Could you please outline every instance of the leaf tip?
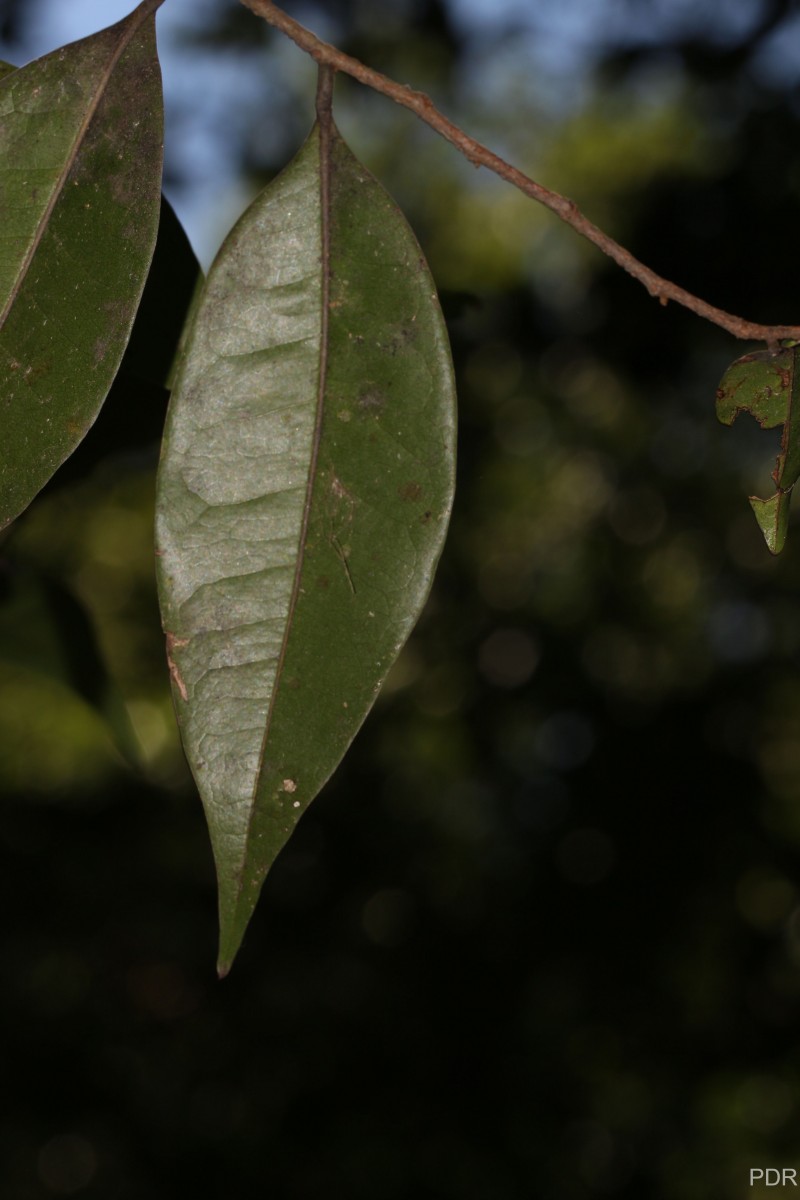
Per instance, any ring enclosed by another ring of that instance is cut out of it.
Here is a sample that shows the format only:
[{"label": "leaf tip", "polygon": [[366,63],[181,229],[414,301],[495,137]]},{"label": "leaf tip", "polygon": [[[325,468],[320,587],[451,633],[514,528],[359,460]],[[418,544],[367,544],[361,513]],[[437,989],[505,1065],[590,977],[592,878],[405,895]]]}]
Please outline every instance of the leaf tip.
[{"label": "leaf tip", "polygon": [[254,910],[254,902],[244,912],[237,903],[229,909],[224,902],[225,897],[220,894],[220,911],[219,940],[217,962],[217,975],[220,980],[228,975],[233,965],[242,943],[247,926]]},{"label": "leaf tip", "polygon": [[789,511],[789,491],[778,490],[773,496],[766,500],[755,497],[749,497],[751,507],[770,553],[776,556],[783,550],[787,539]]},{"label": "leaf tip", "polygon": [[219,947],[216,967],[218,979],[221,980],[227,977],[232,967],[241,944],[241,935],[237,936],[232,930],[226,931],[223,926],[220,931]]}]

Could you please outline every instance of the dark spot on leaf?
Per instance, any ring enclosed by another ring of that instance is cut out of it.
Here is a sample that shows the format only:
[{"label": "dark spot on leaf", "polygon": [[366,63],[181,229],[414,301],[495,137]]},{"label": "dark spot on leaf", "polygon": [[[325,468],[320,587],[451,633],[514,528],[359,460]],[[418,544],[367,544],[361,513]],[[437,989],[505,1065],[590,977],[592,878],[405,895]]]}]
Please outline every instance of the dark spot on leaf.
[{"label": "dark spot on leaf", "polygon": [[414,501],[419,500],[422,494],[422,487],[417,481],[410,481],[400,486],[397,490],[398,494],[403,501]]},{"label": "dark spot on leaf", "polygon": [[330,580],[328,576],[318,576],[316,583],[317,588],[324,590],[328,590],[330,584]]},{"label": "dark spot on leaf", "polygon": [[411,321],[403,325],[396,327],[387,345],[390,352],[393,356],[402,351],[411,343],[416,340],[417,332],[416,325]]},{"label": "dark spot on leaf", "polygon": [[123,322],[127,320],[128,311],[124,300],[116,299],[111,299],[105,301],[102,305],[102,310],[110,319],[113,323]]},{"label": "dark spot on leaf", "polygon": [[386,405],[386,396],[378,388],[368,388],[360,394],[357,404],[360,411],[365,414],[379,415]]},{"label": "dark spot on leaf", "polygon": [[420,523],[424,525],[428,524],[432,516],[431,510],[427,510],[420,518]]}]

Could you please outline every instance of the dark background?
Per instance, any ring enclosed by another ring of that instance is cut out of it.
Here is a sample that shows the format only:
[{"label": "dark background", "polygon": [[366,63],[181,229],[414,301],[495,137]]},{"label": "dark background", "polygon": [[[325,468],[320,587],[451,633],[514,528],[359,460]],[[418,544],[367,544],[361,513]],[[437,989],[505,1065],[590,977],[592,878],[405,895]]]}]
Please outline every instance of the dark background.
[{"label": "dark background", "polygon": [[[356,743],[276,864],[231,977],[215,981],[215,878],[201,810],[176,741],[153,581],[151,493],[165,393],[128,375],[84,447],[0,544],[0,887],[3,902],[1,1194],[14,1199],[161,1200],[194,1195],[296,1199],[692,1200],[748,1196],[751,1167],[800,1167],[800,536],[775,560],[763,546],[745,496],[768,488],[776,441],[743,418],[729,431],[714,422],[714,390],[727,363],[748,348],[671,304],[666,309],[549,215],[473,170],[411,117],[343,79],[338,86],[339,124],[355,150],[403,204],[429,258],[449,321],[460,396],[459,490],[448,544],[428,608]],[[796,289],[800,37],[797,5],[781,1],[705,6],[644,0],[628,8],[611,0],[571,8],[583,22],[576,59],[544,36],[546,3],[478,28],[441,0],[393,5],[305,4],[298,16],[374,66],[431,93],[450,115],[546,183],[566,192],[649,265],[721,307],[759,321],[800,321]],[[211,50],[260,79],[224,127],[227,169],[251,192],[279,169],[309,128],[313,80],[302,57],[242,9],[219,0],[182,37],[183,64],[206,64]],[[192,160],[182,136],[193,110],[188,99],[173,106],[166,181],[179,213],[209,162]],[[4,0],[0,30],[22,63],[32,8]]]}]

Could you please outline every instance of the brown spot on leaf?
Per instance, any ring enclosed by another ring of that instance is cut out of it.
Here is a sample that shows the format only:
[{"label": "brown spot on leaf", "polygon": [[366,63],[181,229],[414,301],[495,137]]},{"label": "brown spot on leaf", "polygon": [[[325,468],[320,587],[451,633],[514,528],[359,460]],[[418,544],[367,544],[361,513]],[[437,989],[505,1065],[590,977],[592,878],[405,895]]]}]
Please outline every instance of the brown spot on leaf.
[{"label": "brown spot on leaf", "polygon": [[419,500],[422,494],[422,487],[417,481],[410,481],[398,487],[397,492],[400,498],[405,501],[415,501]]},{"label": "brown spot on leaf", "polygon": [[180,695],[184,702],[188,701],[188,693],[177,664],[174,661],[172,655],[175,648],[179,648],[189,644],[189,639],[183,638],[179,638],[169,631],[165,631],[167,660],[171,677]]}]

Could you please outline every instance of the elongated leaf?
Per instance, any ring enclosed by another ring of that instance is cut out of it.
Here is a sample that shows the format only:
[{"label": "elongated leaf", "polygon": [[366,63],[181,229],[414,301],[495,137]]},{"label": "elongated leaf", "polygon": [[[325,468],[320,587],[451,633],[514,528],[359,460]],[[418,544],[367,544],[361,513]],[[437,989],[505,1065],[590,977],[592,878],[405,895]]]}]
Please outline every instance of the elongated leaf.
[{"label": "elongated leaf", "polygon": [[154,13],[162,0],[145,0],[131,16],[114,26],[5,75],[0,81],[0,406],[3,434],[0,444],[0,529],[21,512],[82,438],[94,420],[118,368],[129,335],[152,256],[158,223],[162,150],[162,110],[159,68],[155,50]]},{"label": "elongated leaf", "polygon": [[741,357],[730,366],[723,377],[717,393],[717,417],[723,424],[731,425],[740,412],[749,412],[764,429],[783,426],[780,450],[772,476],[778,490],[768,499],[750,496],[750,503],[771,554],[778,554],[785,544],[788,528],[790,493],[800,473],[800,366],[798,360],[798,347],[787,345],[776,351],[760,351]]},{"label": "elongated leaf", "polygon": [[216,860],[220,897],[220,974],[229,970],[265,875],[302,813],[339,763],[420,612],[441,550],[452,500],[454,469],[454,388],[446,331],[429,273],[409,227],[382,188],[355,160],[332,125],[318,125],[290,167],[262,193],[230,235],[211,270],[170,406],[158,486],[157,524],[160,594],[175,701],[187,755],[204,802]]}]

